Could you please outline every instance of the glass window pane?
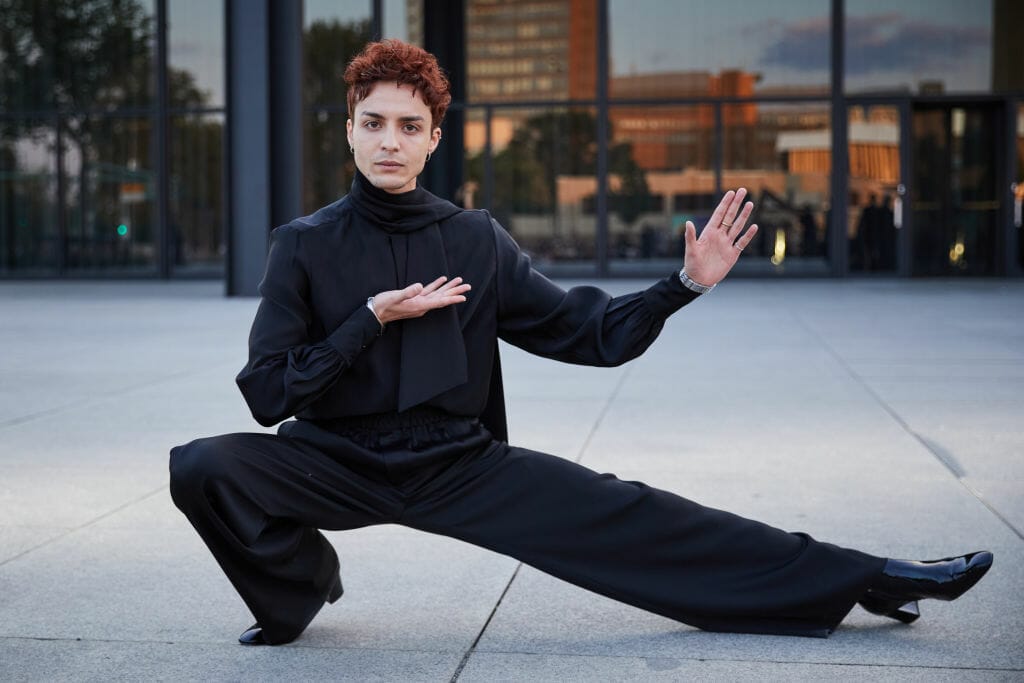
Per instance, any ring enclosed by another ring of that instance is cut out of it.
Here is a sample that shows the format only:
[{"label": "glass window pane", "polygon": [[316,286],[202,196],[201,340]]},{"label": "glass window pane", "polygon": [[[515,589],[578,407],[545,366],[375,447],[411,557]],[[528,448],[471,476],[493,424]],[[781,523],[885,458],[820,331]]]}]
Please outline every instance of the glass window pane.
[{"label": "glass window pane", "polygon": [[69,109],[92,107],[115,108],[150,104],[153,98],[152,71],[155,25],[153,0],[96,0],[88,3],[71,0],[50,0],[50,2],[8,2],[3,4],[0,25],[0,43],[3,47],[3,57],[0,61],[0,107],[6,110],[45,109],[57,106]]},{"label": "glass window pane", "polygon": [[396,38],[417,45],[423,45],[423,0],[384,0],[382,8],[382,28],[383,38]]},{"label": "glass window pane", "polygon": [[307,106],[326,105],[345,105],[346,92],[343,76],[348,63],[364,46],[371,38],[371,4],[366,0],[305,0],[304,63],[304,101]]},{"label": "glass window pane", "polygon": [[199,271],[206,273],[223,271],[225,252],[223,221],[223,149],[224,117],[221,113],[175,117],[171,119],[169,211],[169,227],[172,247],[172,262],[176,272]]},{"label": "glass window pane", "polygon": [[67,270],[72,273],[79,271],[155,272],[157,236],[155,216],[155,176],[150,151],[151,127],[149,118],[101,118],[68,121],[70,144],[64,159],[69,186],[65,198],[68,217]]},{"label": "glass window pane", "polygon": [[171,105],[178,107],[201,106],[223,106],[225,101],[224,88],[224,0],[171,0],[168,4],[168,24],[167,28],[169,97]]},{"label": "glass window pane", "polygon": [[716,146],[714,109],[711,105],[653,107],[610,107],[612,139],[609,148],[609,190],[608,209],[610,273],[626,272],[638,269],[664,271],[679,267],[683,253],[683,229],[688,219],[702,226],[714,208],[715,185],[714,158]]},{"label": "glass window pane", "polygon": [[1022,226],[1024,222],[1024,103],[1017,106],[1016,119],[1016,139],[1015,143],[1017,164],[1016,183],[1014,190],[1013,225],[1017,233],[1019,266],[1024,270],[1024,230]]},{"label": "glass window pane", "polygon": [[897,229],[902,221],[902,202],[897,195],[900,181],[900,131],[899,108],[887,105],[851,105],[848,109],[848,139],[849,163],[847,232],[849,269],[856,272],[893,272],[897,266]]},{"label": "glass window pane", "polygon": [[56,135],[51,123],[35,120],[7,120],[2,123],[0,143],[0,274],[16,274],[51,273],[58,267],[59,239],[57,230],[56,175]]},{"label": "glass window pane", "polygon": [[[878,92],[882,91],[936,94],[947,92],[982,92],[991,90],[993,74],[993,0],[908,0],[895,4],[882,0],[848,0],[845,4],[845,88],[848,93]],[[1013,48],[1020,66],[1021,49]],[[1011,42],[1020,43],[1015,36]]]},{"label": "glass window pane", "polygon": [[830,82],[830,0],[764,0],[756,3],[745,0],[663,0],[659,1],[609,0],[611,80],[609,88],[612,98],[672,98],[710,96],[748,96],[754,94],[827,94]]},{"label": "glass window pane", "polygon": [[517,0],[467,0],[466,10],[468,95],[469,102],[499,102],[580,99],[592,99],[596,92],[596,13],[594,0],[569,0],[544,2]]},{"label": "glass window pane", "polygon": [[499,109],[494,111],[491,128],[493,179],[486,179],[487,159],[479,129],[479,115],[471,111],[466,124],[467,159],[462,201],[482,207],[487,200],[480,188],[489,187],[494,199],[486,206],[541,268],[569,264],[579,272],[592,273],[596,244],[595,194],[596,190],[596,114],[591,108]]},{"label": "glass window pane", "polygon": [[723,106],[724,142],[723,189],[747,188],[756,207],[750,222],[759,224],[759,232],[744,252],[740,261],[742,271],[826,274],[826,232],[830,200],[831,145],[831,110],[829,104],[813,102],[780,104],[750,103]]},{"label": "glass window pane", "polygon": [[330,112],[321,110],[304,114],[304,173],[303,206],[305,212],[310,213],[334,201],[348,192],[354,177],[355,168],[347,140],[345,124],[348,114],[341,112]]}]

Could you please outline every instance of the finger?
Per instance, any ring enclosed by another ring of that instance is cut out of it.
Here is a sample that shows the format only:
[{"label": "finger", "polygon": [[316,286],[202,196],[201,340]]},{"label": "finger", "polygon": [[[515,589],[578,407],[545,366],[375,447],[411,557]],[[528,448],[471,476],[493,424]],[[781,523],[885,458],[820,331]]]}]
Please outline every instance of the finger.
[{"label": "finger", "polygon": [[467,284],[463,284],[453,287],[444,289],[433,292],[427,296],[432,300],[438,300],[448,296],[455,296],[464,294],[470,290],[471,286]]},{"label": "finger", "polygon": [[427,295],[436,290],[444,284],[447,279],[447,276],[440,276],[428,285],[422,289],[422,295]]},{"label": "finger", "polygon": [[461,277],[455,277],[442,285],[437,291],[440,292],[444,292],[450,290],[451,288],[459,286],[463,281]]},{"label": "finger", "polygon": [[727,208],[722,219],[721,227],[728,231],[734,227],[737,214],[742,206],[743,200],[747,193],[746,188],[739,188],[735,193]]},{"label": "finger", "polygon": [[735,195],[735,193],[731,190],[726,192],[719,204],[716,208],[708,222],[706,227],[715,227],[719,226],[725,214]]},{"label": "finger", "polygon": [[423,285],[420,283],[415,283],[408,286],[399,292],[402,299],[410,299],[420,294],[423,290]]},{"label": "finger", "polygon": [[758,227],[756,224],[752,224],[748,230],[736,241],[735,246],[741,252],[751,241],[758,231]]},{"label": "finger", "polygon": [[753,210],[754,206],[752,202],[747,202],[744,206],[738,217],[731,221],[733,225],[727,232],[730,238],[735,239],[742,231]]}]

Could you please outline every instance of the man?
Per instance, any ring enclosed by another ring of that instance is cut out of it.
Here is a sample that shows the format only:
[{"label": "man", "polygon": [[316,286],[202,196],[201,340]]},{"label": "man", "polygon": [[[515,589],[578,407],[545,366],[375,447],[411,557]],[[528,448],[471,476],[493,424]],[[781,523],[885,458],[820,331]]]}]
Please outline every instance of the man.
[{"label": "man", "polygon": [[640,355],[658,335],[666,317],[711,288],[726,275],[758,229],[743,230],[752,210],[743,190],[727,193],[699,238],[687,222],[684,268],[642,292],[613,298],[593,286],[564,291],[537,273],[506,232],[483,211],[464,211],[418,187],[416,178],[441,140],[440,124],[451,96],[432,55],[396,40],[368,45],[345,72],[349,101],[348,135],[358,172],[349,194],[330,206],[275,230],[250,341],[249,361],[236,380],[255,418],[266,427],[287,419],[276,434],[233,434],[194,441],[171,451],[171,492],[257,619],[239,638],[245,644],[280,644],[297,638],[323,605],[342,596],[337,555],[318,529],[350,529],[377,523],[396,523],[461,539],[506,554],[588,589],[709,630],[827,636],[857,601],[874,612],[912,621],[919,597],[955,598],[978,580],[992,562],[989,552],[930,563],[892,561],[841,548],[708,508],[637,482],[624,482],[556,457],[507,444],[497,338],[555,360],[592,365],[617,365]]}]

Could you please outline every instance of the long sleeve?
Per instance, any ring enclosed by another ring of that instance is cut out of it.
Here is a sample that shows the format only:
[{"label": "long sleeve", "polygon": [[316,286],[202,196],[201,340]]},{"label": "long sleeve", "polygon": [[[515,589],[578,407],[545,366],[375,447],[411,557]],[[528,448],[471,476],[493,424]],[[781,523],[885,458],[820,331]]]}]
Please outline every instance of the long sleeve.
[{"label": "long sleeve", "polygon": [[373,313],[365,306],[360,306],[335,330],[322,340],[312,340],[310,335],[313,319],[309,304],[309,279],[299,259],[300,230],[287,226],[273,230],[266,273],[258,289],[262,299],[250,332],[248,363],[235,379],[256,421],[265,426],[270,426],[293,415],[314,401],[334,385],[358,355],[379,333],[379,325]]},{"label": "long sleeve", "polygon": [[499,336],[510,343],[538,355],[570,363],[599,366],[616,366],[641,355],[658,336],[667,317],[699,295],[682,286],[675,273],[643,291],[615,297],[593,286],[581,286],[565,291],[533,269],[529,259],[501,226],[492,220],[496,241],[499,308],[498,315]]}]

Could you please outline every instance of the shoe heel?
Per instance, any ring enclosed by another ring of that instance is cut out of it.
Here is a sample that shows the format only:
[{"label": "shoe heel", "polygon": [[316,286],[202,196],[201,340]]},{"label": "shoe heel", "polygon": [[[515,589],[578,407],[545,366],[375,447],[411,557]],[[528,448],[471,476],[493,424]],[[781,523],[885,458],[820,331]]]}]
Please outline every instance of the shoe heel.
[{"label": "shoe heel", "polygon": [[342,597],[344,591],[341,582],[340,577],[338,575],[328,594],[327,603],[332,604]]},{"label": "shoe heel", "polygon": [[917,600],[907,602],[878,596],[869,592],[858,602],[864,609],[874,614],[891,618],[906,624],[916,621],[921,616]]}]

